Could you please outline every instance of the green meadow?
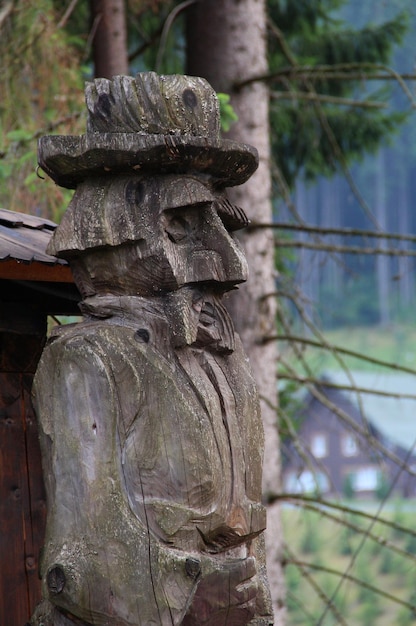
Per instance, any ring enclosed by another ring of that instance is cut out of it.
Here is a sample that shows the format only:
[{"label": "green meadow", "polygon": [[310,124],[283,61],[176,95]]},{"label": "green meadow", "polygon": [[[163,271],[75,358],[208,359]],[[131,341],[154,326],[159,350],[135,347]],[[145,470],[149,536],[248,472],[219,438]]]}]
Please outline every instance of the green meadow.
[{"label": "green meadow", "polygon": [[[416,605],[416,535],[407,529],[416,530],[415,520],[416,502],[396,501],[380,513],[380,522],[358,515],[340,511],[335,508],[325,508],[326,514],[296,507],[284,507],[282,513],[285,537],[287,563],[285,567],[289,615],[288,626],[331,626],[337,624],[352,626],[408,626],[416,624],[416,608],[408,605]],[[360,503],[356,507],[371,516],[377,512],[378,503]],[[327,516],[337,517],[338,522]]]}]

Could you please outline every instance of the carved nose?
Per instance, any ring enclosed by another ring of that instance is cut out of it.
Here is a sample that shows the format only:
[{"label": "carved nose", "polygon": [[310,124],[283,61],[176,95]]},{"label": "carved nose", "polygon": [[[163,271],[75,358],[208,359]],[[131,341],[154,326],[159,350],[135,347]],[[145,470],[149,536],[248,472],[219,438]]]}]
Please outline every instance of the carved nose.
[{"label": "carved nose", "polygon": [[248,276],[248,265],[244,254],[237,242],[233,240],[218,218],[219,225],[214,231],[211,237],[212,247],[220,257],[224,275],[222,280],[226,282],[239,283],[246,281]]},{"label": "carved nose", "polygon": [[222,249],[221,253],[215,250],[209,250],[195,251],[192,256],[192,267],[188,275],[186,282],[209,282],[213,281],[221,283],[240,283],[246,280],[247,276],[247,265],[244,257],[242,253],[236,254],[232,251]]}]

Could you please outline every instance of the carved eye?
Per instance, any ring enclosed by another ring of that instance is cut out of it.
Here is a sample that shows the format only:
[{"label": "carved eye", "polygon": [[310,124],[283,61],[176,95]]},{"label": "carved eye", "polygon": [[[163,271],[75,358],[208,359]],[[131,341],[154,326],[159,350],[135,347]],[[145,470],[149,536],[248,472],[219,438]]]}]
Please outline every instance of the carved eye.
[{"label": "carved eye", "polygon": [[187,221],[180,217],[172,217],[169,221],[165,228],[165,231],[170,241],[174,243],[178,243],[182,241],[187,238],[189,233],[190,227]]}]

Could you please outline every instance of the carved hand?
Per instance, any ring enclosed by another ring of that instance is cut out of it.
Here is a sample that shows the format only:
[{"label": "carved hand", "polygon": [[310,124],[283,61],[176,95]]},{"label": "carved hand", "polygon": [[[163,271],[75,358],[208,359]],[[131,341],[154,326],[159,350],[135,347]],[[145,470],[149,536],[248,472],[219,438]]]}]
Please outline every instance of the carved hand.
[{"label": "carved hand", "polygon": [[225,564],[222,569],[202,578],[199,584],[191,606],[181,626],[194,626],[198,623],[202,626],[243,626],[249,623],[255,612],[257,589],[255,558],[250,557],[249,558]]}]

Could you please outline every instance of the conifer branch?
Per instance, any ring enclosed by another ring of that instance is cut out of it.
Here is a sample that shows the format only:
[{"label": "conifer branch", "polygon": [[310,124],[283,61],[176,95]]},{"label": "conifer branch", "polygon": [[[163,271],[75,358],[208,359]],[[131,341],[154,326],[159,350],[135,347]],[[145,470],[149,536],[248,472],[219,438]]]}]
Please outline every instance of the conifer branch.
[{"label": "conifer branch", "polygon": [[399,73],[388,66],[381,64],[363,62],[359,63],[307,66],[297,64],[288,47],[283,40],[283,33],[279,37],[277,27],[273,23],[272,27],[274,34],[278,36],[279,43],[284,55],[291,65],[273,72],[251,77],[234,84],[234,88],[238,90],[255,82],[262,82],[271,83],[284,80],[285,84],[287,80],[310,81],[318,81],[327,80],[340,81],[349,80],[353,81],[372,80],[394,80],[399,84],[414,109],[416,105],[415,99],[406,84],[406,80],[415,81],[416,73]]},{"label": "conifer branch", "polygon": [[[318,101],[312,102],[322,129],[327,137],[333,151],[333,155],[341,167],[345,177],[354,195],[368,217],[376,228],[380,230],[380,226],[374,216],[370,208],[356,185],[349,169],[342,151],[335,137],[326,115]],[[279,28],[269,19],[269,25],[276,37],[283,54],[291,66],[295,67],[299,66],[286,41],[283,34]],[[305,85],[308,91],[316,94],[316,90],[310,81],[305,81]]]},{"label": "conifer branch", "polygon": [[325,94],[297,91],[291,91],[290,92],[286,91],[274,91],[270,93],[270,98],[277,100],[287,99],[288,100],[303,100],[324,103],[337,104],[335,105],[370,109],[386,109],[389,107],[386,103],[364,100],[363,101],[326,95]]}]

